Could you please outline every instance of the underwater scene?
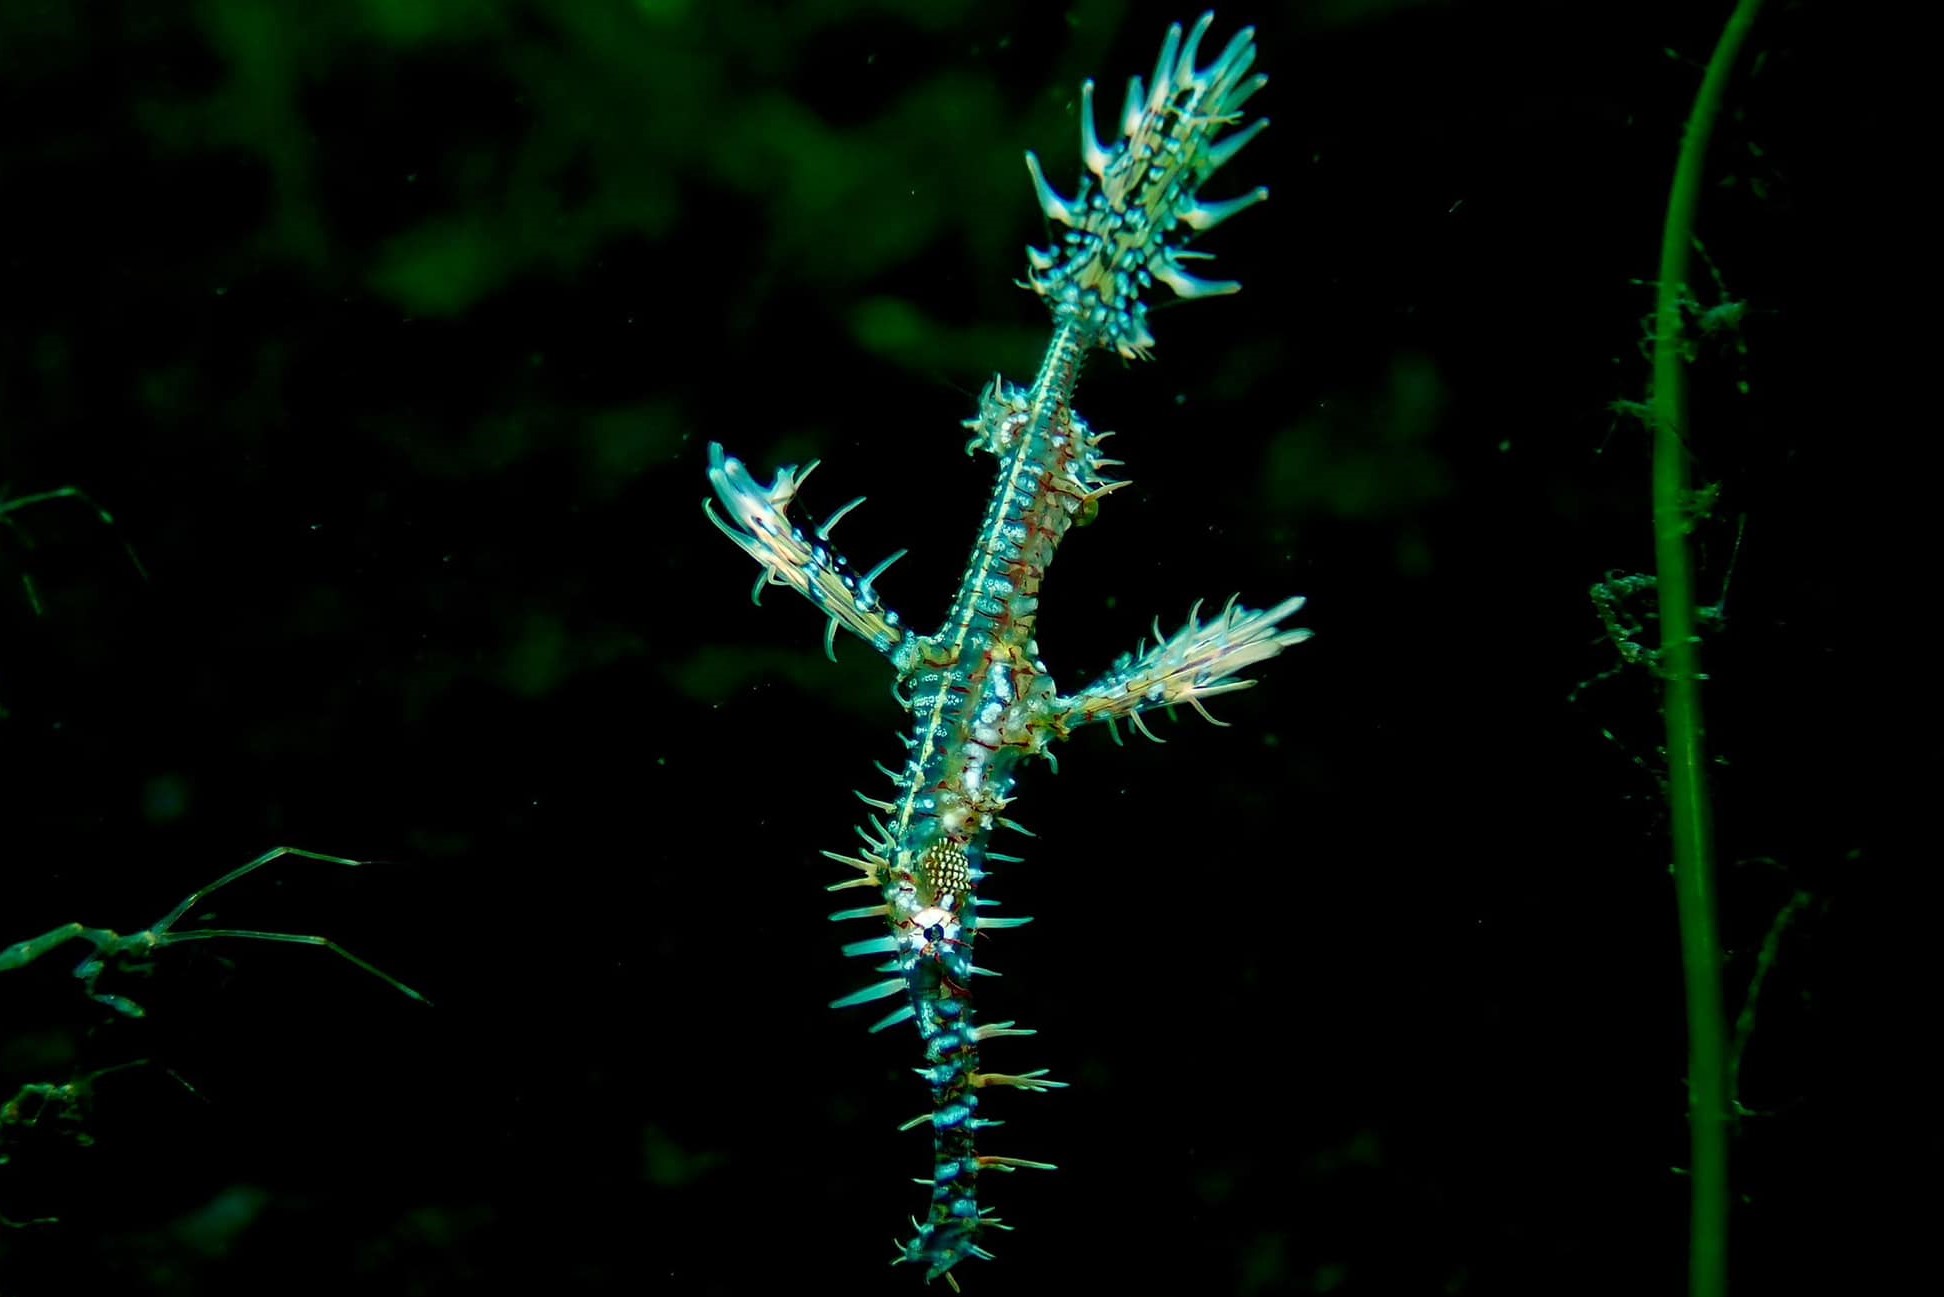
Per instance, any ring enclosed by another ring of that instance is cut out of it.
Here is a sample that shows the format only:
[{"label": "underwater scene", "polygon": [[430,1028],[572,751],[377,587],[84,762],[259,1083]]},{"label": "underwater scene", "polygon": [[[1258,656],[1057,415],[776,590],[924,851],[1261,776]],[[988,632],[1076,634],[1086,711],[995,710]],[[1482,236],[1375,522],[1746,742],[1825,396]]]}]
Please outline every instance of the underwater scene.
[{"label": "underwater scene", "polygon": [[178,0],[155,5],[0,4],[0,1297],[775,1293],[1466,1294],[1843,1292],[1881,1283],[1928,1226],[1919,1008],[1897,901],[1928,728],[1908,604],[1922,473],[1885,465],[1917,372],[1891,178],[1912,171],[1889,66],[1865,72],[1857,48],[1907,44],[1835,0],[1543,4],[1530,0],[1295,0],[1228,7],[944,0]]}]

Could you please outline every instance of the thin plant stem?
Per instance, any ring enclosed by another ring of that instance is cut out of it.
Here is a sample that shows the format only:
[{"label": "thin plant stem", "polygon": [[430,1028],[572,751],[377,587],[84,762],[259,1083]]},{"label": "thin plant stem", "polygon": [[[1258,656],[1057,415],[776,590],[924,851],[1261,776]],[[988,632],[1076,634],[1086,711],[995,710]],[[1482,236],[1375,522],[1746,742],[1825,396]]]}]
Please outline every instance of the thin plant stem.
[{"label": "thin plant stem", "polygon": [[1739,1079],[1743,1058],[1754,1029],[1757,1005],[1764,985],[1778,958],[1782,939],[1791,922],[1814,901],[1813,893],[1798,889],[1776,915],[1760,948],[1741,1010],[1737,1017],[1729,1063],[1729,1094],[1737,1116],[1748,1115],[1749,1111],[1742,1103]]},{"label": "thin plant stem", "polygon": [[1730,1062],[1717,922],[1710,804],[1707,783],[1690,532],[1694,521],[1688,434],[1683,313],[1706,155],[1732,70],[1762,1],[1739,0],[1714,50],[1685,128],[1669,199],[1662,239],[1655,317],[1650,408],[1653,440],[1654,525],[1673,866],[1686,989],[1691,1192],[1689,1297],[1724,1297],[1728,1283]]}]

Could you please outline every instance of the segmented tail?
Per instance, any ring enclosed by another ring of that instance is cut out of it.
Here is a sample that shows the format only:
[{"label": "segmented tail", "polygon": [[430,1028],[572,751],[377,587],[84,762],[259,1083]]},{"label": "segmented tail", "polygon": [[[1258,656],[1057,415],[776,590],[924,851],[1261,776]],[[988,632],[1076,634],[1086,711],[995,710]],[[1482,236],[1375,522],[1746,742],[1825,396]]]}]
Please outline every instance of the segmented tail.
[{"label": "segmented tail", "polygon": [[1145,358],[1155,339],[1147,328],[1143,292],[1159,279],[1184,299],[1235,292],[1238,282],[1200,280],[1180,263],[1209,257],[1186,248],[1189,239],[1268,197],[1261,187],[1232,200],[1204,203],[1197,198],[1200,185],[1268,125],[1264,118],[1218,142],[1217,137],[1237,120],[1242,105],[1268,81],[1264,74],[1248,75],[1255,58],[1252,27],[1240,30],[1208,68],[1195,68],[1199,45],[1214,19],[1204,12],[1184,41],[1180,24],[1169,27],[1148,88],[1138,76],[1130,78],[1119,139],[1111,151],[1103,148],[1094,130],[1093,81],[1083,82],[1080,107],[1081,153],[1086,171],[1077,198],[1066,200],[1049,185],[1033,152],[1024,155],[1044,213],[1068,229],[1051,249],[1029,248],[1028,286],[1047,301],[1057,324],[1072,324],[1095,344],[1130,358]]},{"label": "segmented tail", "polygon": [[995,380],[983,398],[968,450],[985,448],[1001,460],[991,503],[947,621],[935,635],[913,634],[879,599],[873,584],[890,560],[860,577],[829,544],[830,528],[854,503],[808,534],[789,515],[807,470],[784,467],[768,485],[712,444],[708,474],[724,514],[705,504],[714,523],[763,567],[757,585],[786,584],[808,597],[830,620],[825,643],[846,627],[884,653],[898,670],[898,699],[915,717],[903,770],[883,769],[898,789],[895,802],[859,795],[877,810],[856,854],[823,853],[859,872],[830,890],[873,890],[878,902],[837,912],[831,919],[885,923],[885,933],[846,944],[846,955],[888,958],[879,980],[833,1002],[835,1008],[898,1000],[872,1031],[916,1020],[932,1109],[906,1125],[933,1128],[929,1210],[895,1257],[958,1289],[951,1272],[962,1259],[991,1257],[981,1242],[1006,1227],[978,1202],[980,1175],[1051,1164],[977,1152],[978,1133],[999,1123],[981,1116],[981,1090],[995,1086],[1038,1092],[1060,1086],[1039,1069],[1015,1074],[982,1071],[979,1047],[989,1039],[1032,1034],[1010,1022],[974,1025],[974,946],[984,933],[1028,921],[992,916],[978,893],[988,862],[1019,860],[989,848],[994,829],[1020,827],[1004,817],[1017,764],[1090,721],[1141,723],[1142,711],[1202,700],[1247,686],[1239,674],[1307,636],[1281,626],[1303,603],[1294,598],[1261,613],[1231,606],[1205,623],[1193,612],[1182,631],[1130,656],[1078,695],[1059,696],[1038,657],[1034,634],[1041,578],[1062,535],[1119,483],[1103,475],[1116,464],[1071,406],[1083,360],[1096,345],[1136,359],[1153,344],[1141,295],[1158,280],[1184,298],[1234,292],[1238,284],[1200,280],[1183,269],[1192,237],[1267,197],[1263,188],[1227,201],[1203,203],[1199,187],[1267,124],[1262,120],[1222,137],[1266,78],[1252,73],[1253,29],[1240,31],[1210,66],[1196,68],[1197,51],[1214,18],[1205,13],[1186,36],[1178,23],[1168,29],[1149,87],[1132,78],[1115,147],[1103,149],[1093,127],[1093,83],[1081,89],[1081,149],[1086,173],[1073,201],[1050,189],[1032,152],[1025,156],[1045,213],[1067,228],[1051,250],[1030,250],[1029,286],[1049,303],[1055,327],[1039,372],[1028,389]]}]

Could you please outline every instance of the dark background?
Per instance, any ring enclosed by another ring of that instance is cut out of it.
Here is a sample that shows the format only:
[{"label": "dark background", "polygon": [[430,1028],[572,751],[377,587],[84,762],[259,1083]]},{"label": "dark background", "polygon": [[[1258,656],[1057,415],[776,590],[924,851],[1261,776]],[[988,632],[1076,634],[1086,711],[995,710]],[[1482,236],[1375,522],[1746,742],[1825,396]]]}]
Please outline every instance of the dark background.
[{"label": "dark background", "polygon": [[[1078,80],[1101,80],[1103,129],[1178,10],[1109,3],[407,3],[115,5],[11,2],[0,8],[0,480],[14,497],[75,485],[115,518],[68,500],[12,510],[0,535],[0,942],[76,921],[135,931],[198,886],[278,843],[375,861],[363,870],[286,859],[221,893],[183,922],[329,935],[433,998],[427,1010],[325,952],[254,942],[188,944],[101,984],[149,1009],[138,1023],[99,1009],[66,974],[81,945],[0,978],[0,1088],[80,1082],[86,1104],[19,1109],[1,1133],[0,1215],[60,1223],[0,1231],[3,1294],[913,1291],[918,1274],[886,1268],[928,1165],[913,1039],[823,1007],[855,984],[823,893],[901,722],[884,664],[852,639],[823,661],[818,617],[783,590],[750,607],[751,566],[701,516],[706,443],[720,439],[761,473],[821,456],[807,518],[868,492],[839,537],[859,563],[911,547],[881,588],[910,622],[943,614],[990,481],[957,427],[992,371],[1031,378],[1045,316],[1013,283],[1042,227],[1018,153],[1030,145],[1070,190]],[[1049,1067],[1071,1090],[997,1098],[990,1150],[1060,1163],[1057,1174],[992,1177],[985,1196],[1017,1230],[963,1277],[972,1293],[1493,1293],[1676,1291],[1684,1247],[1683,1021],[1651,678],[1616,666],[1586,588],[1650,562],[1645,435],[1609,403],[1639,397],[1659,225],[1680,128],[1728,4],[1320,3],[1224,8],[1211,41],[1256,22],[1273,128],[1209,186],[1215,197],[1267,182],[1274,198],[1205,241],[1243,294],[1155,312],[1156,363],[1093,362],[1078,401],[1135,481],[1067,544],[1047,586],[1040,644],[1069,689],[1198,598],[1307,596],[1315,637],[1214,709],[1233,729],[1162,719],[1163,747],[1088,733],[1023,778],[1015,814],[1040,835],[987,891],[1040,922],[992,941],[981,1012],[1041,1030],[988,1051],[995,1068]],[[1731,1011],[1774,914],[1800,890],[1742,1070],[1735,1249],[1742,1292],[1843,1288],[1896,1243],[1902,1195],[1875,1166],[1892,1144],[1862,897],[1904,865],[1882,827],[1902,795],[1882,733],[1919,722],[1883,649],[1908,634],[1888,569],[1897,480],[1887,386],[1901,271],[1869,194],[1893,164],[1883,78],[1851,69],[1869,6],[1771,3],[1716,137],[1700,230],[1743,328],[1704,343],[1695,369],[1694,450],[1720,502],[1698,534],[1703,598],[1727,595],[1706,647]]]}]

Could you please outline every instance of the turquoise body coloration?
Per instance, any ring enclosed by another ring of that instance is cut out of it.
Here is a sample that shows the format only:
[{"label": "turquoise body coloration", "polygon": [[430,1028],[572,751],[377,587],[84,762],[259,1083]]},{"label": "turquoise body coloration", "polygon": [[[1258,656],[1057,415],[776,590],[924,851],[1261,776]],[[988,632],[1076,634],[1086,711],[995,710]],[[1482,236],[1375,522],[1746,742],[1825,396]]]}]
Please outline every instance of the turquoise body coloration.
[{"label": "turquoise body coloration", "polygon": [[1141,295],[1158,280],[1186,298],[1237,292],[1239,283],[1198,279],[1181,263],[1208,258],[1185,247],[1187,239],[1268,198],[1264,187],[1227,201],[1202,203],[1199,186],[1268,125],[1264,118],[1225,138],[1222,133],[1267,79],[1250,73],[1255,57],[1252,28],[1239,31],[1212,65],[1198,69],[1194,62],[1214,14],[1205,13],[1183,42],[1179,25],[1170,28],[1148,86],[1132,77],[1122,114],[1122,137],[1111,151],[1102,148],[1095,131],[1092,81],[1083,84],[1080,116],[1083,175],[1078,195],[1069,201],[1052,188],[1030,150],[1025,156],[1044,214],[1067,229],[1052,249],[1029,249],[1029,286],[1048,301],[1057,324],[1071,324],[1096,344],[1130,358],[1146,356],[1153,343]]},{"label": "turquoise body coloration", "polygon": [[787,517],[805,473],[784,467],[767,487],[712,444],[709,479],[727,514],[711,520],[764,567],[763,583],[790,585],[828,616],[826,648],[842,626],[887,656],[898,676],[896,695],[912,716],[904,761],[885,800],[859,794],[873,809],[857,853],[824,853],[860,873],[831,889],[871,888],[880,903],[841,911],[833,919],[881,919],[886,933],[846,945],[847,955],[891,957],[878,968],[885,978],[833,1002],[838,1008],[902,996],[903,1002],[872,1029],[916,1021],[930,1098],[934,1151],[930,1209],[898,1257],[939,1278],[967,1257],[990,1257],[981,1240],[1000,1225],[977,1198],[980,1171],[1049,1167],[1044,1163],[978,1153],[980,1091],[999,1085],[1031,1091],[1058,1087],[1040,1071],[1016,1074],[981,1071],[979,1046],[990,1038],[1033,1034],[1010,1023],[975,1026],[971,990],[979,931],[1028,922],[979,914],[989,864],[1017,859],[990,848],[995,830],[1019,827],[1006,818],[1019,763],[1089,722],[1125,719],[1140,728],[1142,712],[1247,687],[1238,673],[1308,636],[1279,624],[1303,605],[1299,597],[1258,613],[1233,606],[1204,624],[1192,614],[1185,629],[1121,660],[1105,677],[1072,696],[1058,693],[1034,639],[1041,585],[1061,539],[1121,483],[1106,477],[1102,441],[1071,408],[1083,361],[1097,347],[1138,358],[1153,344],[1141,295],[1157,281],[1188,297],[1235,291],[1236,285],[1198,280],[1183,269],[1186,239],[1267,196],[1259,189],[1233,201],[1203,204],[1197,191],[1264,123],[1223,134],[1265,78],[1250,74],[1256,47],[1245,28],[1207,69],[1194,64],[1213,15],[1204,15],[1187,36],[1170,28],[1148,89],[1134,78],[1116,147],[1103,150],[1094,135],[1091,82],[1083,88],[1082,155],[1088,173],[1073,201],[1052,191],[1032,154],[1026,155],[1043,210],[1068,229],[1054,250],[1030,252],[1029,286],[1048,302],[1055,329],[1034,382],[1024,389],[995,378],[984,394],[967,449],[994,453],[1000,463],[990,500],[945,623],[931,635],[913,636],[877,596],[873,583],[889,561],[863,577],[829,545],[829,528],[850,504],[809,537]]}]

